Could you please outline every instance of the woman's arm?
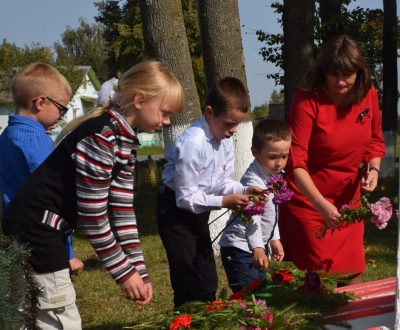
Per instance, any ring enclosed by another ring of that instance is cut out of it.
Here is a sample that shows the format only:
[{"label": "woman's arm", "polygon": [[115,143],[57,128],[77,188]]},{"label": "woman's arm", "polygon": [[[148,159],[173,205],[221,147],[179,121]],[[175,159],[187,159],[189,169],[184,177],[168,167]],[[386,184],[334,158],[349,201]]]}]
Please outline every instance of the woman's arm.
[{"label": "woman's arm", "polygon": [[368,164],[367,169],[363,178],[362,177],[361,186],[362,190],[366,192],[371,192],[376,188],[378,181],[379,174],[380,172],[381,158],[375,158],[370,160]]},{"label": "woman's arm", "polygon": [[383,137],[381,125],[381,114],[379,108],[379,103],[377,93],[374,89],[371,90],[372,96],[372,102],[371,111],[372,115],[371,126],[371,139],[366,151],[364,160],[364,164],[366,164],[366,171],[364,176],[361,182],[361,189],[367,192],[371,192],[375,189],[377,185],[381,162],[382,159],[385,155],[385,143]]},{"label": "woman's arm", "polygon": [[315,125],[319,107],[315,98],[306,92],[300,91],[296,95],[292,103],[288,119],[288,124],[292,133],[292,144],[290,152],[291,165],[293,168],[294,180],[297,187],[321,215],[325,219],[326,223],[329,228],[335,228],[340,224],[341,218],[340,214],[335,206],[326,200],[318,190],[308,172],[307,166],[309,143]]},{"label": "woman's arm", "polygon": [[297,187],[310,202],[326,221],[326,225],[330,228],[334,228],[340,225],[342,219],[340,214],[335,206],[325,199],[316,187],[309,174],[305,169],[299,167],[294,169],[294,175],[295,183]]}]

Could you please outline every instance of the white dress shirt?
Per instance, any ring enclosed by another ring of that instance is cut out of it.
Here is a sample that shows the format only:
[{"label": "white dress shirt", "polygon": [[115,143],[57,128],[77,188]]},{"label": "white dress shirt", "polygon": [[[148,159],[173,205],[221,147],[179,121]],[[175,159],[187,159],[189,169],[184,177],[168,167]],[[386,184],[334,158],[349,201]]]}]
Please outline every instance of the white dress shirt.
[{"label": "white dress shirt", "polygon": [[[274,227],[276,220],[276,216],[275,205],[271,202],[275,194],[271,193],[268,196],[268,200],[264,208],[264,212],[262,216],[253,216],[254,221],[252,225],[246,226],[239,216],[231,215],[227,222],[229,225],[224,231],[219,242],[219,246],[232,246],[247,252],[252,253],[252,250],[257,247],[263,247],[268,243],[269,239],[274,240],[280,239],[278,224]],[[272,176],[264,170],[255,158],[253,162],[247,169],[240,182],[245,185],[259,186],[263,189],[267,189],[267,182]],[[272,230],[274,235],[271,237]]]},{"label": "white dress shirt", "polygon": [[222,196],[234,193],[244,193],[245,187],[240,183],[234,180],[234,148],[232,139],[218,140],[211,133],[208,125],[204,116],[195,122],[179,136],[166,156],[167,161],[162,176],[163,183],[169,188],[175,191],[177,206],[197,214],[208,211],[222,209]]}]

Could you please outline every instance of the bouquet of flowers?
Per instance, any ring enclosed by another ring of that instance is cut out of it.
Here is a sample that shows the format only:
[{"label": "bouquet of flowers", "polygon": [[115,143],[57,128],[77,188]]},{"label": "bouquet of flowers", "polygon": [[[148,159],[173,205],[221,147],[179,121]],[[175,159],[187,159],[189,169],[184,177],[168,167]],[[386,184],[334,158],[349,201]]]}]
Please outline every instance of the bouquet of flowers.
[{"label": "bouquet of flowers", "polygon": [[[343,279],[343,275],[329,274],[322,271],[310,272],[304,272],[299,270],[279,269],[270,268],[266,280],[256,280],[249,284],[245,290],[233,294],[227,299],[217,300],[209,303],[199,302],[187,303],[171,313],[157,316],[155,320],[122,329],[167,329],[172,330],[195,329],[219,329],[223,330],[232,329],[254,330],[283,329],[317,328],[326,329],[324,316],[334,314],[339,307],[347,304],[350,299],[355,299],[354,295],[345,292],[337,293],[332,290],[338,280]],[[339,322],[333,324],[339,327],[349,327],[347,323]]]},{"label": "bouquet of flowers", "polygon": [[290,190],[287,186],[287,181],[283,179],[283,177],[280,174],[273,176],[268,180],[267,185],[267,192],[269,193],[273,193],[275,197],[271,200],[275,204],[282,204],[287,202],[291,199],[293,195],[293,191]]},{"label": "bouquet of flowers", "polygon": [[[275,204],[280,204],[285,203],[289,201],[293,195],[293,191],[289,190],[287,186],[287,181],[279,174],[271,177],[266,184],[267,188],[264,192],[268,194],[273,192],[274,196],[272,202]],[[250,195],[250,201],[248,205],[241,211],[232,210],[232,214],[237,214],[246,224],[248,226],[253,224],[253,216],[258,215],[263,215],[265,205],[264,196],[254,195]]]},{"label": "bouquet of flowers", "polygon": [[249,196],[250,200],[249,202],[246,206],[242,211],[232,210],[232,214],[237,214],[247,226],[252,225],[254,221],[252,216],[259,215],[263,215],[264,211],[265,203],[264,198],[263,196],[255,195],[251,195]]},{"label": "bouquet of flowers", "polygon": [[[393,208],[390,199],[386,197],[382,197],[375,203],[369,203],[368,198],[370,194],[365,194],[355,200],[349,204],[345,204],[341,206],[340,211],[343,221],[347,225],[362,221],[366,219],[370,218],[371,222],[375,224],[377,228],[382,229],[386,227],[388,222],[392,216]],[[324,238],[329,228],[325,225],[319,225],[308,232],[313,234],[310,239],[318,238],[319,239]],[[351,204],[359,204],[356,206],[352,207]],[[332,229],[332,235],[333,233],[335,229]]]}]

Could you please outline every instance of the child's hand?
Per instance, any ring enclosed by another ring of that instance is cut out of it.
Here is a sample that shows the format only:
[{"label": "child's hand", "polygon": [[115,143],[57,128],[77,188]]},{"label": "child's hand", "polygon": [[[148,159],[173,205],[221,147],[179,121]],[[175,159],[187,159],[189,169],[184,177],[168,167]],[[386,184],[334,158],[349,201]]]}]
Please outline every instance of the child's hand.
[{"label": "child's hand", "polygon": [[261,188],[257,186],[249,186],[246,191],[246,194],[253,195],[258,195],[263,194],[264,190]]},{"label": "child's hand", "polygon": [[235,193],[237,194],[232,194],[224,196],[223,195],[222,202],[222,207],[232,209],[239,210],[243,209],[248,203],[249,201],[249,197],[250,196],[241,194]]},{"label": "child's hand", "polygon": [[271,259],[275,261],[282,261],[284,257],[284,251],[281,243],[280,240],[272,240],[274,241],[270,241],[271,253]]},{"label": "child's hand", "polygon": [[151,283],[146,283],[144,284],[146,291],[147,289],[147,297],[149,297],[145,300],[138,300],[135,302],[139,305],[144,305],[148,303],[152,298],[153,293],[152,288],[152,287]]},{"label": "child's hand", "polygon": [[253,249],[253,265],[256,269],[265,268],[263,269],[268,269],[268,257],[266,256],[264,248],[259,247]]},{"label": "child's hand", "polygon": [[136,301],[138,304],[143,305],[147,304],[152,298],[152,287],[150,283],[144,283],[138,272],[136,272],[124,282],[120,284],[121,286],[121,290],[125,298],[127,299]]},{"label": "child's hand", "polygon": [[69,260],[70,275],[76,275],[76,276],[80,275],[83,271],[84,265],[81,260],[80,260],[75,257]]},{"label": "child's hand", "polygon": [[266,196],[270,193],[266,190],[263,190],[262,188],[255,186],[249,186],[247,189],[246,194],[253,195],[260,195],[260,201],[262,201],[266,203],[270,199]]}]

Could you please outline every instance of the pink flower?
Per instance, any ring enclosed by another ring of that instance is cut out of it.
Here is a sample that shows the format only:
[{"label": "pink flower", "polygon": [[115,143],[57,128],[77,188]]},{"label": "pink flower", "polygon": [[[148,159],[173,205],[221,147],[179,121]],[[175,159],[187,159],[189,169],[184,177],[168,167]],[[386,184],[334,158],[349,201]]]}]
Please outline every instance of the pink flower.
[{"label": "pink flower", "polygon": [[374,216],[372,217],[371,218],[371,222],[375,224],[376,225],[378,229],[383,229],[387,227],[387,222],[380,222],[378,218],[379,217]]},{"label": "pink flower", "polygon": [[370,209],[372,214],[371,221],[373,223],[380,229],[386,228],[387,224],[392,215],[392,205],[390,202],[389,198],[385,197],[381,197],[378,202],[370,204]]},{"label": "pink flower", "polygon": [[272,193],[274,193],[274,197],[271,201],[275,204],[280,204],[285,203],[289,201],[293,195],[293,191],[289,190],[287,186],[287,181],[283,179],[283,177],[279,174],[273,176],[268,180],[267,185],[267,190]]}]

